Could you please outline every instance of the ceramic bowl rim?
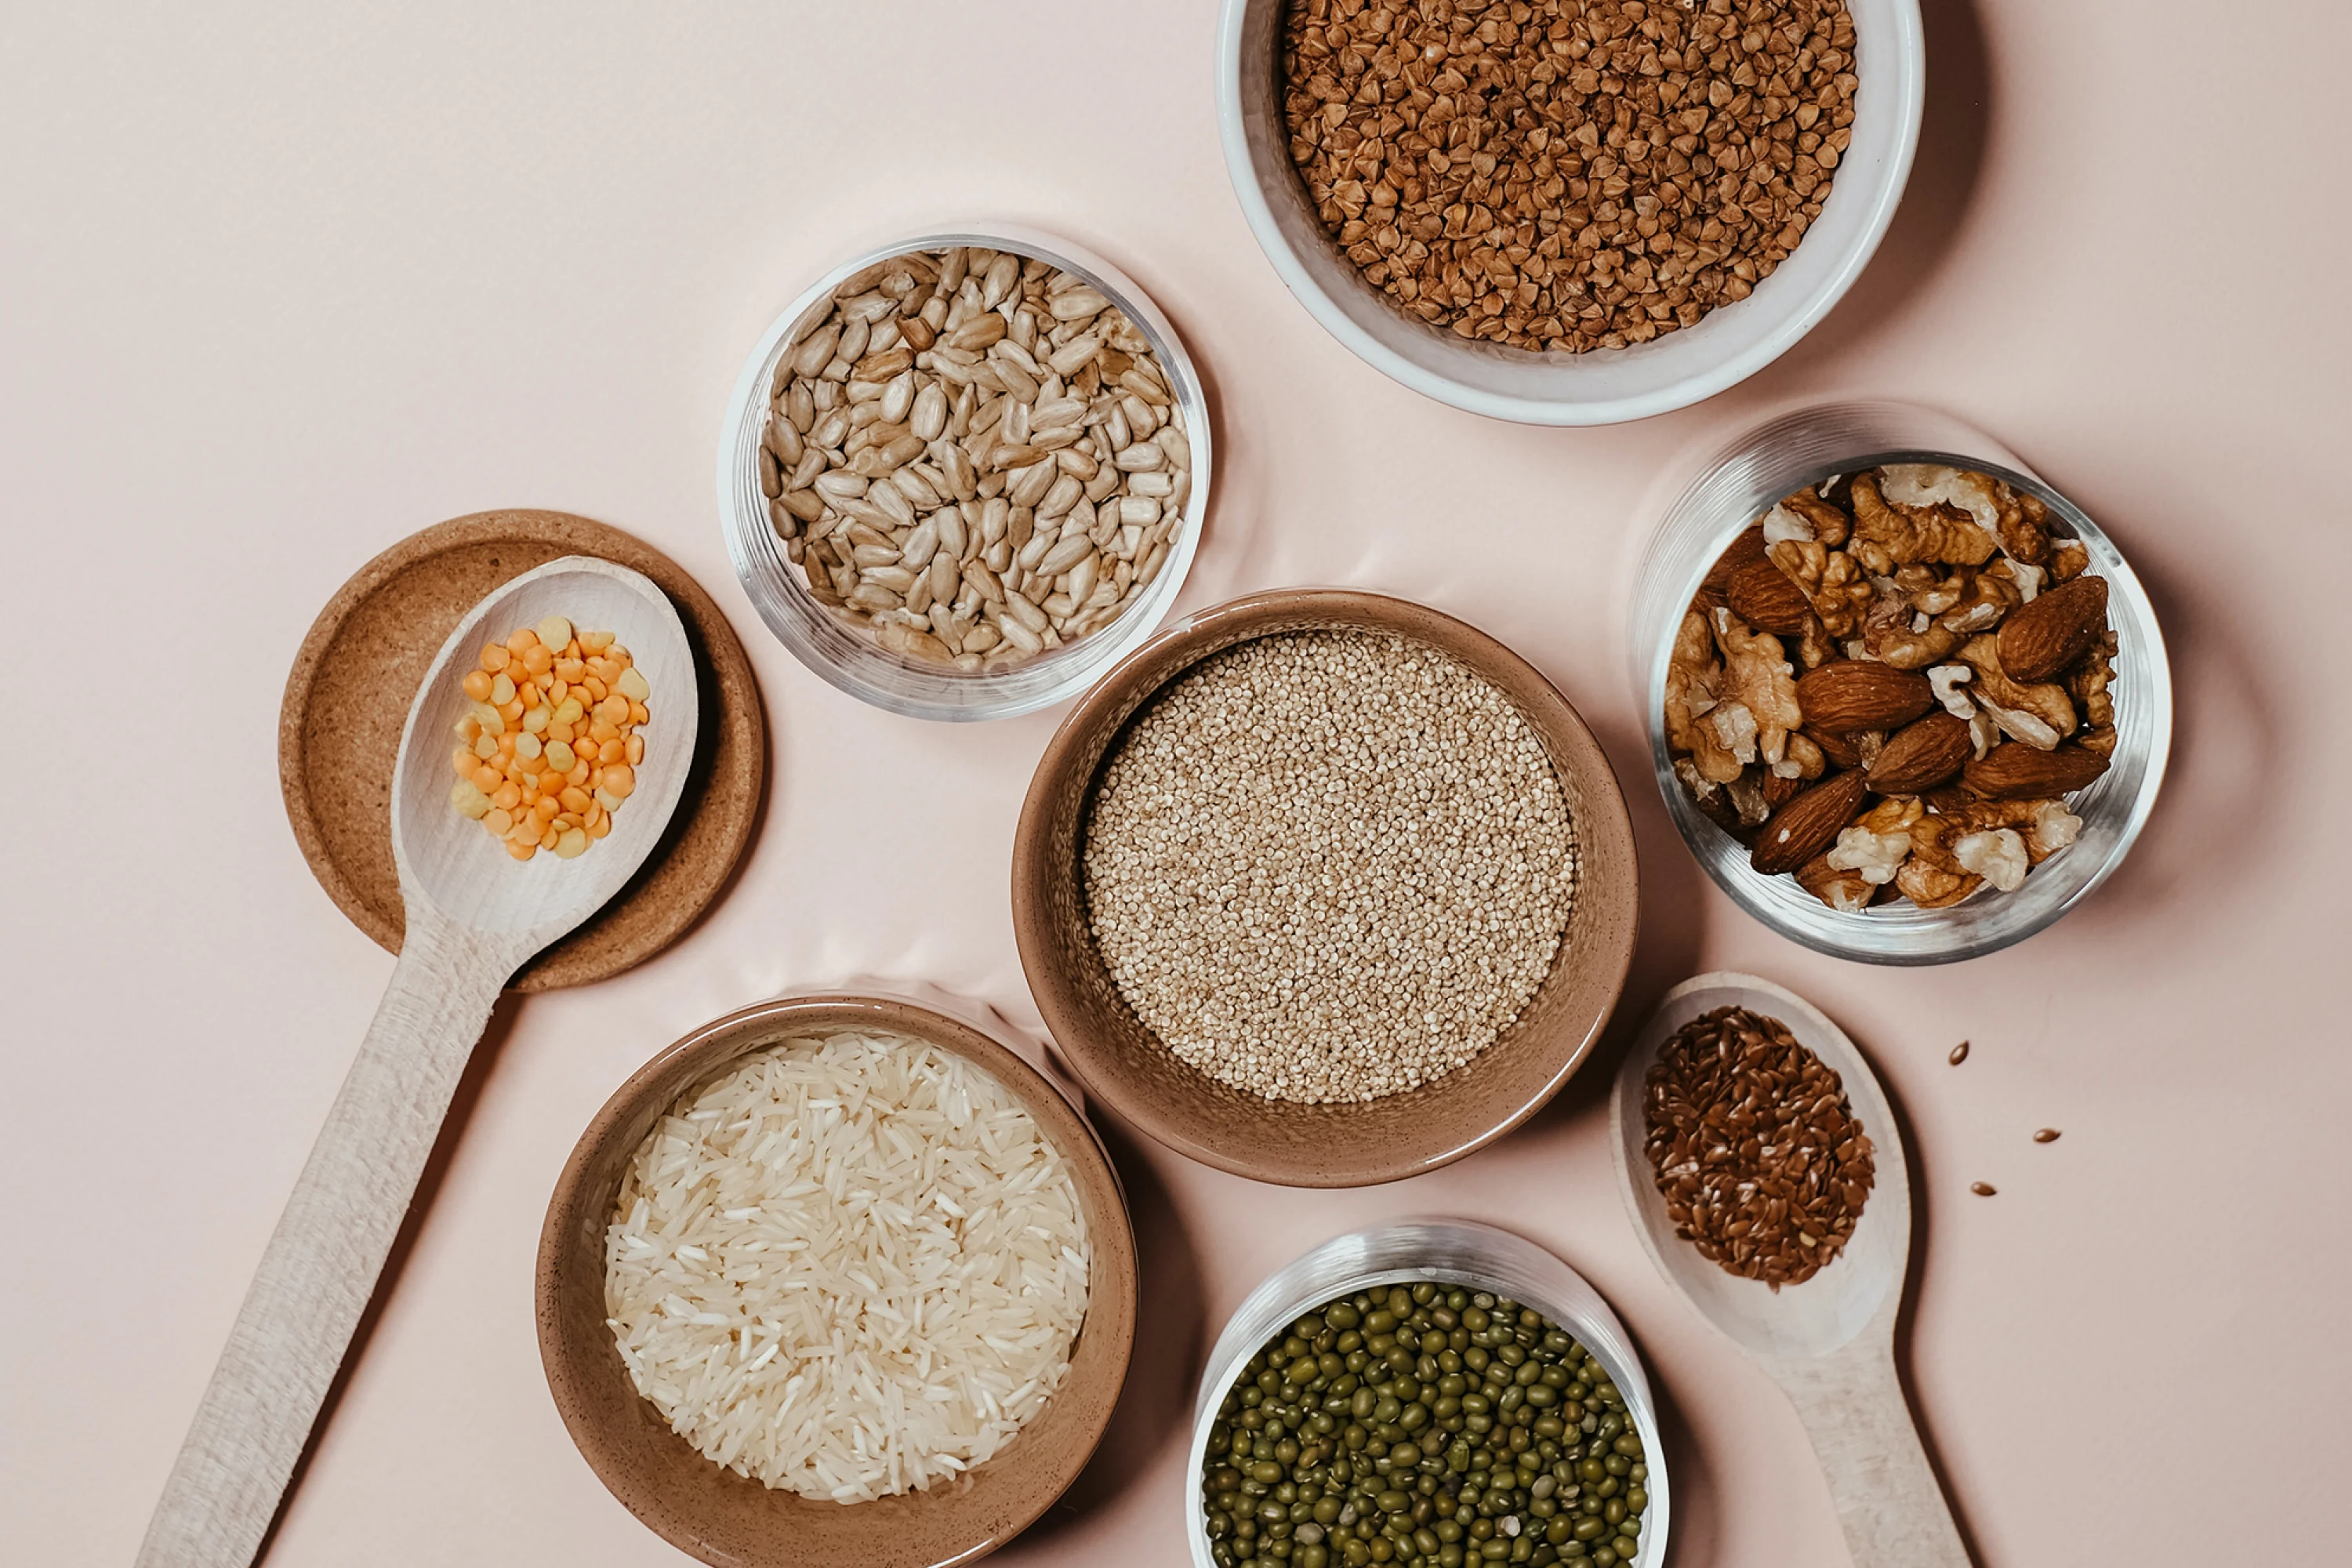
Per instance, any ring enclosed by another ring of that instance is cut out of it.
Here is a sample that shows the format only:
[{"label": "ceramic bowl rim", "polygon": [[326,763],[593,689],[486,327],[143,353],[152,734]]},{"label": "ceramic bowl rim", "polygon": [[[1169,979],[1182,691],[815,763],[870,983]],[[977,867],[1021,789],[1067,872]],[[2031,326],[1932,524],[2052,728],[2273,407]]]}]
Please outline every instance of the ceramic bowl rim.
[{"label": "ceramic bowl rim", "polygon": [[[1103,1439],[1131,1359],[1137,1318],[1137,1255],[1132,1222],[1116,1165],[1088,1119],[1049,1079],[974,1019],[953,1015],[926,1002],[875,992],[819,992],[776,998],[740,1008],[691,1030],[639,1067],[601,1105],[569,1152],[551,1194],[537,1247],[532,1292],[542,1369],[558,1412],[582,1457],[614,1497],[656,1533],[684,1552],[725,1568],[793,1568],[803,1561],[784,1552],[765,1559],[718,1554],[703,1542],[688,1508],[665,1493],[656,1479],[633,1474],[569,1380],[580,1364],[563,1342],[559,1302],[572,1246],[566,1228],[587,1203],[587,1168],[680,1062],[707,1053],[694,1078],[702,1082],[739,1058],[801,1027],[866,1026],[904,1032],[975,1062],[999,1079],[1054,1135],[1074,1124],[1086,1137],[1055,1136],[1083,1194],[1090,1189],[1108,1199],[1097,1206],[1118,1223],[1089,1226],[1095,1256],[1087,1312],[1079,1335],[1108,1335],[1111,1342],[1101,1374],[1111,1383],[1090,1431],[1083,1429],[1050,1480],[997,1516],[1006,1523],[934,1563],[940,1568],[973,1562],[1006,1543],[1049,1509],[1085,1468]],[[636,1398],[615,1353],[609,1372]],[[1022,1439],[1018,1433],[989,1463],[1002,1460]],[[776,1492],[785,1509],[808,1500]],[[610,1194],[593,1199],[598,1209],[610,1206]]]}]

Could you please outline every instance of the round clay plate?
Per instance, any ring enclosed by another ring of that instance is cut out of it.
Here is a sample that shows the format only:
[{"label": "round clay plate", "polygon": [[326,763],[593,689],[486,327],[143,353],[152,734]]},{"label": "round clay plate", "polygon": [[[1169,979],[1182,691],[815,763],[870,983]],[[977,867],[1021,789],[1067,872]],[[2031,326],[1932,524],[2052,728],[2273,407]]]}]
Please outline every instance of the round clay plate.
[{"label": "round clay plate", "polygon": [[339,590],[317,618],[297,654],[281,708],[278,767],[290,826],[316,878],[347,917],[388,951],[399,952],[405,921],[389,837],[391,786],[408,703],[440,647],[467,611],[505,581],[563,555],[591,555],[637,570],[661,586],[678,610],[699,665],[701,710],[696,761],[668,831],[638,876],[596,915],[525,965],[509,984],[516,991],[546,990],[604,979],[666,948],[718,897],[749,840],[760,805],[767,756],[764,722],[753,674],[741,645],[709,595],[671,559],[624,531],[570,513],[502,510],[461,517],[412,534],[369,563]]}]

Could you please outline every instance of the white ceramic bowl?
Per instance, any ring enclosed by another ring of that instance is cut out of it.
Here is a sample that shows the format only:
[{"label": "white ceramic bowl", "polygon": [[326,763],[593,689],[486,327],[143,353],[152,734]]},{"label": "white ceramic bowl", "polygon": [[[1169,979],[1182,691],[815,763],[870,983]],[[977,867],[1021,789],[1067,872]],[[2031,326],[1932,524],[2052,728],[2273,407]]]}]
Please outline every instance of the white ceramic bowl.
[{"label": "white ceramic bowl", "polygon": [[1286,0],[1223,0],[1217,58],[1219,127],[1232,182],[1252,231],[1287,287],[1325,328],[1359,356],[1410,388],[1467,411],[1529,424],[1579,426],[1621,423],[1688,405],[1738,383],[1786,352],[1830,310],[1864,268],[1892,220],[1914,159],[1924,101],[1924,42],[1918,0],[1847,0],[1856,30],[1857,95],[1852,141],[1836,169],[1831,195],[1797,249],[1744,300],[1714,310],[1697,324],[1625,349],[1544,353],[1469,342],[1402,314],[1327,237],[1289,155],[1277,85],[1280,21]]},{"label": "white ceramic bowl", "polygon": [[[1780,416],[1735,438],[1705,464],[1665,510],[1641,569],[1629,626],[1634,689],[1643,705],[1658,787],[1684,841],[1717,885],[1753,917],[1807,947],[1848,959],[1901,966],[1950,962],[1987,953],[2033,935],[2073,909],[2119,866],[2154,808],[2168,761],[2173,700],[2165,643],[2147,594],[2114,542],[2084,512],[1993,438],[1950,416],[1898,403],[1814,406]],[[2113,685],[2118,742],[2107,773],[2069,800],[2084,825],[2078,840],[2035,868],[2014,893],[1986,889],[1949,908],[1925,910],[1898,899],[1853,913],[1832,910],[1790,878],[1755,872],[1748,849],[1701,813],[1674,774],[1664,727],[1664,696],[1675,631],[1709,569],[1733,540],[1779,499],[1827,477],[1890,463],[1942,463],[1990,473],[2040,497],[2050,509],[2053,531],[2085,546],[2094,574],[2110,582],[2109,619],[2119,639]]]},{"label": "white ceramic bowl", "polygon": [[1665,1561],[1671,1511],[1667,1472],[1653,1394],[1628,1333],[1599,1293],[1562,1260],[1528,1239],[1496,1227],[1464,1220],[1431,1218],[1403,1221],[1338,1237],[1308,1252],[1265,1279],[1234,1313],[1213,1348],[1201,1381],[1184,1486],[1187,1534],[1194,1568],[1215,1568],[1200,1489],[1210,1437],[1226,1394],[1253,1355],[1291,1321],[1340,1296],[1370,1287],[1428,1280],[1512,1299],[1537,1310],[1570,1335],[1599,1361],[1622,1394],[1643,1447],[1648,1497],[1636,1557],[1626,1568],[1656,1568]]},{"label": "white ceramic bowl", "polygon": [[[1201,381],[1173,327],[1131,279],[1109,262],[1070,242],[1021,228],[992,226],[986,230],[929,233],[880,246],[847,259],[803,289],[761,335],[736,384],[719,441],[717,478],[722,527],[740,581],[769,627],[807,667],[834,685],[894,713],[941,721],[980,721],[1024,714],[1075,696],[1151,635],[1174,602],[1200,542],[1213,468],[1213,432]],[[1150,342],[1184,419],[1192,455],[1192,486],[1184,514],[1160,572],[1113,622],[1068,645],[1007,669],[970,673],[898,655],[815,599],[772,525],[758,478],[757,454],[776,370],[805,316],[830,309],[835,289],[856,274],[895,255],[976,245],[1034,258],[1085,279],[1127,316]]]}]

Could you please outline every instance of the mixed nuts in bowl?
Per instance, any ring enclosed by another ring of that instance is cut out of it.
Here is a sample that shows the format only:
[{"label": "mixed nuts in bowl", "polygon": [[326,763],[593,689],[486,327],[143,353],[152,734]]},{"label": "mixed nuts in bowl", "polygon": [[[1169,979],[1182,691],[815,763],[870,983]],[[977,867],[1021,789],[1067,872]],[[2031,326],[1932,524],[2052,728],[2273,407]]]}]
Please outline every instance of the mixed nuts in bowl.
[{"label": "mixed nuts in bowl", "polygon": [[1172,602],[1198,542],[1210,476],[1211,436],[1202,388],[1171,327],[1121,272],[1066,242],[1009,233],[938,233],[887,245],[846,262],[803,293],[763,335],[739,383],[720,445],[718,488],[731,555],[747,591],[776,636],[828,681],[893,711],[945,721],[987,719],[1033,711],[1081,689],[1151,631]]},{"label": "mixed nuts in bowl", "polygon": [[2096,524],[1982,436],[1919,409],[1865,405],[1792,414],[1734,443],[1675,500],[1654,543],[1640,590],[1634,647],[1660,784],[1686,843],[1736,901],[1800,942],[1845,956],[1891,963],[1940,962],[1988,952],[2042,929],[2114,869],[2154,804],[2169,738],[2169,685],[2161,635],[2137,578]]}]

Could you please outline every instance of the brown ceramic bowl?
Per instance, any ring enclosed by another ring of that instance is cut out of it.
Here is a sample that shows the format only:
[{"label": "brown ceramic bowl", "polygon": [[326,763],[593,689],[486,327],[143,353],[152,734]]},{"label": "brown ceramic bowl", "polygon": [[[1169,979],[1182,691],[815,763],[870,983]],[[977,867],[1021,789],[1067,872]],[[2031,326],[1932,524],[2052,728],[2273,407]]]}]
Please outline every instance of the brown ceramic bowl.
[{"label": "brown ceramic bowl", "polygon": [[[734,1568],[941,1568],[983,1558],[1034,1521],[1074,1480],[1103,1434],[1124,1379],[1134,1336],[1137,1276],[1133,1237],[1116,1173],[1087,1122],[1040,1072],[975,1026],[903,999],[830,994],[761,1004],[712,1022],[667,1048],[617,1090],[586,1130],[558,1179],[540,1243],[536,1288],[539,1342],[552,1396],[575,1444],[607,1488],[652,1531],[703,1563]],[[983,1067],[1013,1094],[1069,1158],[1094,1245],[1091,1294],[1066,1384],[1044,1411],[959,1484],[848,1506],[771,1489],[703,1458],[635,1392],[605,1323],[604,1240],[627,1163],[665,1110],[740,1057],[793,1034],[823,1028],[883,1028],[919,1037]]]},{"label": "brown ceramic bowl", "polygon": [[[1602,752],[1575,710],[1535,668],[1476,628],[1421,605],[1360,591],[1291,589],[1253,595],[1199,614],[1157,637],[1115,668],[1076,705],[1050,743],[1027,794],[1015,842],[1012,890],[1017,940],[1031,991],[1064,1056],[1087,1089],[1159,1141],[1195,1159],[1249,1178],[1297,1186],[1341,1187],[1394,1180],[1440,1167],[1508,1132],[1548,1100],[1584,1059],[1618,999],[1631,959],[1638,915],[1634,844],[1622,793]],[[1133,715],[1158,691],[1207,657],[1255,637],[1298,631],[1350,629],[1404,637],[1445,652],[1507,694],[1542,739],[1569,800],[1580,862],[1568,931],[1549,974],[1511,1028],[1470,1063],[1412,1090],[1361,1103],[1313,1106],[1269,1100],[1232,1089],[1191,1068],[1158,1041],[1118,994],[1088,930],[1078,866],[1095,781],[1108,751]]]}]

